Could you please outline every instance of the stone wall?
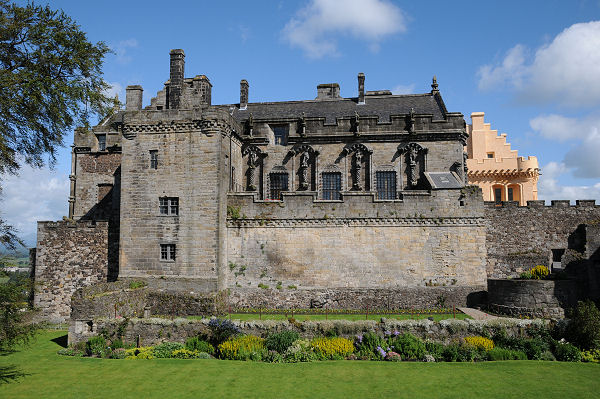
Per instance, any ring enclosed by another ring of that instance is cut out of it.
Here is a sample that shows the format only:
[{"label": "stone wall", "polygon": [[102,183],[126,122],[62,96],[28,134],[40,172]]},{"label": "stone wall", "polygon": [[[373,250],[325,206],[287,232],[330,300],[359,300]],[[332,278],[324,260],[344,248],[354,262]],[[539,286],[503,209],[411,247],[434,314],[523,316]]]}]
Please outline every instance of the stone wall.
[{"label": "stone wall", "polygon": [[296,308],[319,308],[356,309],[364,310],[371,309],[429,309],[438,307],[467,306],[474,306],[485,303],[485,285],[479,286],[419,287],[387,288],[333,288],[311,289],[291,289],[285,286],[280,289],[273,287],[267,289],[255,288],[239,288],[231,289],[228,300],[230,305],[235,308],[256,307],[285,309]]},{"label": "stone wall", "polygon": [[[446,343],[471,335],[491,334],[502,329],[510,336],[522,336],[527,334],[527,328],[531,326],[542,326],[547,323],[542,320],[499,319],[482,321],[449,319],[438,322],[427,320],[404,320],[382,319],[380,323],[372,320],[358,321],[335,320],[325,321],[307,321],[293,324],[287,321],[255,321],[243,322],[236,320],[232,321],[239,326],[243,333],[266,337],[268,334],[285,330],[296,330],[303,338],[311,338],[324,335],[333,331],[339,336],[351,338],[358,334],[374,332],[382,336],[387,332],[397,331],[401,333],[409,332],[424,339],[428,339]],[[209,319],[196,320],[178,319],[173,320],[153,318],[141,319],[106,319],[101,318],[88,321],[72,321],[69,330],[69,344],[80,342],[102,333],[114,338],[121,336],[124,341],[136,343],[139,337],[140,345],[153,345],[163,342],[184,342],[189,337],[209,333],[208,325]]]},{"label": "stone wall", "polygon": [[284,195],[284,200],[275,202],[259,201],[247,195],[229,195],[229,207],[235,209],[240,217],[228,219],[228,255],[227,284],[234,292],[238,288],[316,288],[389,288],[438,286],[477,287],[485,285],[485,228],[481,213],[482,204],[479,190],[463,189],[434,191],[395,201],[376,201],[372,194],[349,194],[341,201],[318,201],[311,195]]},{"label": "stone wall", "polygon": [[584,224],[600,220],[600,207],[592,201],[577,201],[575,206],[569,205],[569,201],[552,201],[552,206],[545,206],[543,201],[528,201],[527,207],[520,207],[514,203],[485,203],[487,262],[487,273],[490,278],[518,277],[521,272],[539,264],[551,266],[553,258],[553,250],[565,250],[560,263],[563,268],[574,262],[585,258],[586,237]]},{"label": "stone wall", "polygon": [[493,312],[515,316],[542,317],[563,318],[565,309],[574,306],[577,301],[577,283],[572,280],[526,280],[488,279],[488,307]]},{"label": "stone wall", "polygon": [[37,245],[34,276],[36,284],[34,296],[34,306],[41,310],[43,318],[52,322],[64,322],[70,317],[71,296],[77,289],[106,281],[108,272],[108,222],[79,222],[75,223],[67,222],[38,222]]}]

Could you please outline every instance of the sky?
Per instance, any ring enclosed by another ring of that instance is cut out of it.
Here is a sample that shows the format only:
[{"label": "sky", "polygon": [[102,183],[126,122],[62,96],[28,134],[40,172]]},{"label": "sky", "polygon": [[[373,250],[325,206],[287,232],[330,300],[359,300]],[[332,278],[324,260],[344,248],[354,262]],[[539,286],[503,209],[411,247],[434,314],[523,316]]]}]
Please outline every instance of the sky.
[{"label": "sky", "polygon": [[[48,3],[53,9],[61,9],[78,23],[92,42],[105,41],[114,52],[105,59],[104,77],[112,86],[111,92],[124,101],[126,85],[138,84],[144,87],[144,107],[169,78],[169,49],[184,48],[186,56],[185,76],[205,74],[212,81],[212,104],[239,103],[239,81],[248,79],[250,102],[314,99],[319,83],[340,83],[342,97],[357,96],[357,73],[366,73],[365,90],[390,90],[395,94],[429,92],[432,78],[435,74],[448,111],[463,113],[468,124],[472,112],[485,111],[485,120],[501,133],[507,133],[508,140],[521,156],[537,155],[542,172],[538,186],[540,199],[596,199],[600,205],[600,69],[600,0],[409,1],[404,0],[192,1],[179,0],[174,2],[127,0],[115,1],[55,0]],[[54,168],[33,169],[24,165],[18,176],[1,176],[0,216],[18,229],[28,245],[34,245],[37,220],[59,220],[68,213],[69,175],[73,133],[69,132]]]}]

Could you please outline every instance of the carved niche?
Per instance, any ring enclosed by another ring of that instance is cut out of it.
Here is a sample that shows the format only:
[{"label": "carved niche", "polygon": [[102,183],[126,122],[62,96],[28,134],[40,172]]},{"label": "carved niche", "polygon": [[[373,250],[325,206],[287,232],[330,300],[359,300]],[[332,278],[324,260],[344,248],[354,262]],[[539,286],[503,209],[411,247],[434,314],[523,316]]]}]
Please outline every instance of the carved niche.
[{"label": "carved niche", "polygon": [[364,144],[356,143],[347,147],[342,151],[342,155],[345,156],[352,154],[350,165],[350,173],[352,184],[351,190],[355,191],[370,190],[370,158],[373,151],[365,146]]},{"label": "carved niche", "polygon": [[298,183],[298,190],[309,190],[316,191],[316,159],[319,154],[311,145],[300,145],[300,146],[293,148],[288,152],[288,156],[293,157],[298,157],[299,162],[297,163],[298,167],[297,169]]},{"label": "carved niche", "polygon": [[406,167],[406,174],[407,188],[412,189],[417,189],[423,173],[425,172],[426,166],[426,159],[427,149],[416,143],[412,142],[398,149],[404,156]]},{"label": "carved niche", "polygon": [[242,155],[245,159],[246,171],[246,191],[256,191],[260,185],[262,178],[263,159],[268,155],[255,145],[248,145],[242,149]]}]

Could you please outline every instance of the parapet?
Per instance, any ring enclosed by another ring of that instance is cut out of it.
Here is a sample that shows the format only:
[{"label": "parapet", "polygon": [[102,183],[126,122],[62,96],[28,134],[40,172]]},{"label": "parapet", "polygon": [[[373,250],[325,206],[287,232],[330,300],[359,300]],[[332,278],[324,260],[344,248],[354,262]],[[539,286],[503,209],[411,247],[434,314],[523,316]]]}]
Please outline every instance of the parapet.
[{"label": "parapet", "polygon": [[546,204],[544,200],[528,200],[526,206],[519,206],[517,201],[501,201],[503,202],[487,201],[484,202],[485,207],[490,208],[510,208],[514,207],[525,208],[595,208],[600,208],[600,204],[596,206],[596,200],[576,200],[574,205],[571,204],[570,200],[551,200],[550,206]]}]

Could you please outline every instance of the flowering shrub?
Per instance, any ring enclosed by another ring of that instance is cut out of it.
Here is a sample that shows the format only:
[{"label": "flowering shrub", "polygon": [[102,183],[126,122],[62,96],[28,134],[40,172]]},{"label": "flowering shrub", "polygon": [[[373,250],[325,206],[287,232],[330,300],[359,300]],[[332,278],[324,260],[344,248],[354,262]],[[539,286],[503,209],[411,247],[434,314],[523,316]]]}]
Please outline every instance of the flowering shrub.
[{"label": "flowering shrub", "polygon": [[494,348],[486,352],[487,354],[488,360],[492,361],[513,360],[527,360],[527,356],[524,352],[501,348]]},{"label": "flowering shrub", "polygon": [[345,357],[354,352],[354,345],[349,339],[338,337],[334,337],[332,338],[316,338],[311,341],[311,346],[314,352],[323,357],[328,359],[341,358]]},{"label": "flowering shrub", "polygon": [[530,268],[530,272],[533,279],[545,279],[549,274],[549,270],[546,266],[542,265],[538,265],[531,269]]},{"label": "flowering shrub", "polygon": [[303,339],[298,339],[287,349],[284,355],[284,360],[291,363],[304,362],[309,362],[317,359],[317,357],[312,348],[309,340]]},{"label": "flowering shrub", "polygon": [[200,358],[204,359],[211,358],[211,357],[208,353],[204,352],[199,352],[196,350],[190,350],[183,348],[175,350],[174,350],[171,355],[172,358],[181,359],[200,359]]},{"label": "flowering shrub", "polygon": [[469,337],[465,337],[465,341],[467,344],[472,346],[479,350],[489,351],[493,349],[494,348],[494,344],[493,340],[484,337],[478,336],[467,336]]},{"label": "flowering shrub", "polygon": [[211,337],[214,344],[217,345],[225,341],[234,335],[241,334],[240,328],[228,319],[213,318],[209,322],[208,326],[211,332]]},{"label": "flowering shrub", "polygon": [[577,362],[581,361],[582,355],[580,350],[575,346],[569,343],[563,343],[559,341],[555,348],[554,353],[555,356],[558,361],[562,361]]},{"label": "flowering shrub", "polygon": [[391,361],[395,361],[397,362],[402,360],[401,356],[397,353],[392,351],[390,351],[386,354],[385,358],[386,360]]},{"label": "flowering shrub", "polygon": [[164,342],[154,347],[153,354],[155,358],[170,358],[172,354],[175,350],[183,349],[183,344],[175,342]]},{"label": "flowering shrub", "polygon": [[89,356],[93,356],[104,357],[108,351],[106,341],[103,336],[99,335],[100,336],[95,336],[90,338],[86,343],[85,348],[86,354]]},{"label": "flowering shrub", "polygon": [[376,348],[380,348],[387,345],[384,340],[376,334],[372,332],[368,332],[363,335],[357,335],[355,338],[355,346],[357,354],[359,357],[364,359],[377,358],[381,355],[382,357],[381,352]]},{"label": "flowering shrub", "polygon": [[252,335],[246,335],[244,336],[234,337],[220,344],[218,348],[221,358],[233,360],[246,360],[256,356],[255,354],[261,352],[265,348],[263,339]]},{"label": "flowering shrub", "polygon": [[583,351],[581,355],[581,359],[583,362],[600,363],[600,349],[595,349],[593,350]]},{"label": "flowering shrub", "polygon": [[128,349],[125,352],[125,359],[152,359],[154,358],[153,351],[154,347],[150,346],[148,347],[143,347]]}]

